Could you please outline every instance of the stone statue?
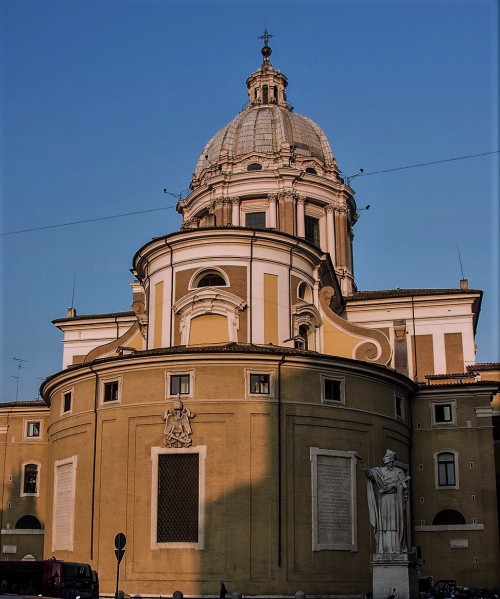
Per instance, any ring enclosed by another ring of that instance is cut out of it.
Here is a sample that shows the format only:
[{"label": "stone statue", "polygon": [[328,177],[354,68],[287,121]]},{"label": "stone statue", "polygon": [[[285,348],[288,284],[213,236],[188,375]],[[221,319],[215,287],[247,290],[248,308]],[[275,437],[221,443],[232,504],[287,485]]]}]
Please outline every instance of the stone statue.
[{"label": "stone statue", "polygon": [[194,417],[195,413],[183,406],[179,398],[173,402],[173,411],[167,410],[164,415],[165,425],[164,433],[165,435],[165,446],[170,447],[189,447],[193,441],[191,439],[192,431],[189,419]]},{"label": "stone statue", "polygon": [[396,457],[395,452],[387,449],[383,459],[384,466],[369,468],[360,457],[356,456],[360,462],[363,472],[368,479],[367,483],[368,503],[370,522],[373,526],[377,549],[377,553],[384,554],[405,553],[407,549],[406,510],[408,495],[408,487],[407,482],[410,478],[403,470],[394,464]]}]

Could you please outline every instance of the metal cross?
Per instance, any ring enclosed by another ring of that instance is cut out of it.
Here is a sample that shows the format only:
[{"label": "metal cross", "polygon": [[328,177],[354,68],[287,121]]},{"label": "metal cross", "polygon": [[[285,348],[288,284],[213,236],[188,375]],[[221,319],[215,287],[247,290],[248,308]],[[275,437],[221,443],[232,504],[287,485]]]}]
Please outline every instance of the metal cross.
[{"label": "metal cross", "polygon": [[275,37],[275,35],[273,34],[268,33],[268,32],[267,28],[264,29],[264,33],[262,36],[258,36],[257,40],[258,39],[260,39],[264,40],[264,46],[268,46],[268,40],[273,37]]}]

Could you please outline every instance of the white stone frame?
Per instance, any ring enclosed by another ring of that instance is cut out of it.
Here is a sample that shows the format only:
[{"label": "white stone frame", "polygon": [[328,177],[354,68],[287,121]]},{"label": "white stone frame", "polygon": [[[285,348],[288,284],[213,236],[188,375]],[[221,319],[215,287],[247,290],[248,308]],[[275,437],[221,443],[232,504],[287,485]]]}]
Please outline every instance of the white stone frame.
[{"label": "white stone frame", "polygon": [[206,287],[197,287],[197,284],[199,281],[205,274],[213,272],[219,275],[223,278],[225,282],[225,286],[216,286],[210,288],[217,289],[222,289],[230,287],[230,283],[227,275],[221,268],[212,266],[208,267],[204,266],[204,267],[197,269],[191,278],[188,285],[188,290],[200,290]]},{"label": "white stone frame", "polygon": [[[450,400],[434,400],[430,402],[431,416],[431,420],[432,426],[439,427],[445,427],[456,426],[456,417],[457,413],[456,406],[456,402],[455,398]],[[439,405],[451,405],[451,421],[437,422],[435,418],[435,407]]]},{"label": "white stone frame", "polygon": [[[453,449],[445,448],[441,448],[433,453],[434,470],[435,480],[435,489],[439,491],[452,490],[459,490],[459,452]],[[454,460],[455,485],[439,485],[438,457],[439,455],[444,453],[449,453],[453,454]]]},{"label": "white stone frame", "polygon": [[[186,399],[191,399],[194,397],[195,377],[195,369],[177,369],[172,371],[165,371],[165,396],[166,400],[171,400],[176,399],[179,397],[181,400]],[[172,376],[180,376],[183,375],[189,375],[189,394],[170,394],[170,382]]]},{"label": "white stone frame", "polygon": [[[104,377],[100,379],[99,390],[99,403],[101,407],[110,406],[115,406],[121,403],[122,397],[122,376],[121,375],[115,376]],[[118,382],[118,399],[110,401],[104,401],[104,392],[105,384],[114,382]]]},{"label": "white stone frame", "polygon": [[[61,394],[61,399],[60,414],[61,416],[65,416],[69,415],[73,412],[74,398],[74,387],[70,387],[72,388],[67,388],[62,391]],[[66,411],[64,409],[65,397],[68,393],[71,394],[71,405],[70,410]]]},{"label": "white stone frame", "polygon": [[[344,451],[323,449],[315,447],[310,447],[311,474],[311,489],[312,511],[312,551],[326,551],[324,550],[349,551],[354,552],[358,551],[357,538],[357,513],[356,509],[357,503],[356,464],[356,451]],[[329,456],[333,458],[350,460],[350,489],[351,529],[350,534],[351,538],[351,542],[347,544],[343,543],[333,543],[323,544],[319,542],[319,524],[318,495],[318,474],[317,469],[318,463],[318,456]]]},{"label": "white stone frame", "polygon": [[[151,550],[166,549],[186,549],[205,550],[205,530],[206,526],[205,515],[205,485],[207,445],[202,445],[186,448],[175,448],[151,447],[152,476],[151,497]],[[196,452],[199,456],[199,491],[198,498],[199,502],[198,507],[198,542],[194,543],[188,542],[157,542],[158,496],[158,473],[159,455],[168,454],[192,454]]]},{"label": "white stone frame", "polygon": [[[73,551],[74,541],[74,528],[75,510],[76,488],[76,475],[78,459],[76,455],[66,459],[55,461],[54,466],[53,504],[52,535],[52,539],[51,543],[53,552],[61,550]],[[68,465],[72,465],[72,479],[70,482],[69,495],[70,495],[68,503],[72,504],[69,513],[65,514],[65,521],[68,523],[69,535],[65,543],[61,543],[59,539],[56,539],[57,527],[58,520],[57,515],[59,504],[59,497],[58,492],[61,486],[58,480],[58,469]]]},{"label": "white stone frame", "polygon": [[[40,493],[41,464],[39,461],[31,460],[25,460],[21,465],[22,473],[20,489],[20,497],[39,497]],[[37,471],[36,492],[30,493],[24,492],[25,472],[25,467],[29,464],[33,464],[37,466]]]},{"label": "white stone frame", "polygon": [[[321,373],[320,377],[321,383],[321,404],[332,406],[345,405],[345,377],[340,375],[325,373]],[[340,401],[328,400],[325,397],[325,380],[332,380],[341,382],[340,391],[341,399]]]},{"label": "white stone frame", "polygon": [[181,336],[181,345],[188,345],[190,330],[190,322],[196,317],[208,314],[217,314],[226,317],[227,321],[229,342],[238,342],[239,316],[239,312],[245,308],[246,302],[240,298],[220,287],[206,287],[193,290],[177,301],[173,307],[174,312],[180,315],[179,329]]},{"label": "white stone frame", "polygon": [[[257,399],[274,399],[275,391],[275,387],[276,379],[275,370],[271,369],[262,369],[246,368],[244,372],[245,394],[245,398],[254,400]],[[251,378],[250,375],[269,375],[269,393],[251,393],[250,382]]]},{"label": "white stone frame", "polygon": [[[29,441],[42,440],[43,436],[42,425],[42,420],[38,418],[25,418],[23,424],[23,439]],[[39,423],[39,436],[28,436],[28,425],[31,423]]]}]

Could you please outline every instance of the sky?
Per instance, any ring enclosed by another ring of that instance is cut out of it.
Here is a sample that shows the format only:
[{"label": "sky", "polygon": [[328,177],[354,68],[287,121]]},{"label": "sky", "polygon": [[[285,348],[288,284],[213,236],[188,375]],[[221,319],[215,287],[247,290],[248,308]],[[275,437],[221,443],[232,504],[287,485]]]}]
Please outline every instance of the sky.
[{"label": "sky", "polygon": [[1,305],[2,363],[0,401],[35,400],[42,380],[62,368],[62,334],[50,321],[64,317],[72,304],[80,315],[131,310],[132,254],[152,238],[178,230],[181,217],[175,212],[176,197],[187,190],[197,160],[209,138],[237,115],[247,101],[245,79],[260,66],[263,28],[276,36],[270,39],[272,65],[288,76],[288,98],[297,113],[311,117],[325,132],[344,177],[365,171],[351,181],[355,195],[361,217],[355,227],[354,256],[358,290],[405,288],[456,288],[464,275],[472,288],[484,291],[477,341],[479,362],[499,361],[499,269],[498,2],[491,0],[348,0],[218,1],[204,0],[5,0],[1,3],[2,139]]}]

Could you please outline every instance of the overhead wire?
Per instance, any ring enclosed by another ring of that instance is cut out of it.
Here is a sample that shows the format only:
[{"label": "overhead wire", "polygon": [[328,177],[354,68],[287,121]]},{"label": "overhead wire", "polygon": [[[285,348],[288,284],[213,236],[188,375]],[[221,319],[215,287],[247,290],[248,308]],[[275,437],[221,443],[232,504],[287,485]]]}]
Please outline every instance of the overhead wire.
[{"label": "overhead wire", "polygon": [[[161,211],[175,208],[175,205],[161,207],[137,211],[81,220],[42,226],[7,232],[0,232],[0,236],[6,236],[29,233],[39,231],[95,222],[115,219]],[[486,152],[457,157],[397,167],[375,171],[365,172],[363,171],[349,177],[344,177],[348,182],[355,177],[364,177],[377,174],[388,173],[403,170],[422,167],[456,161],[470,159],[500,153],[500,149]],[[169,195],[176,195],[171,193]]]}]

